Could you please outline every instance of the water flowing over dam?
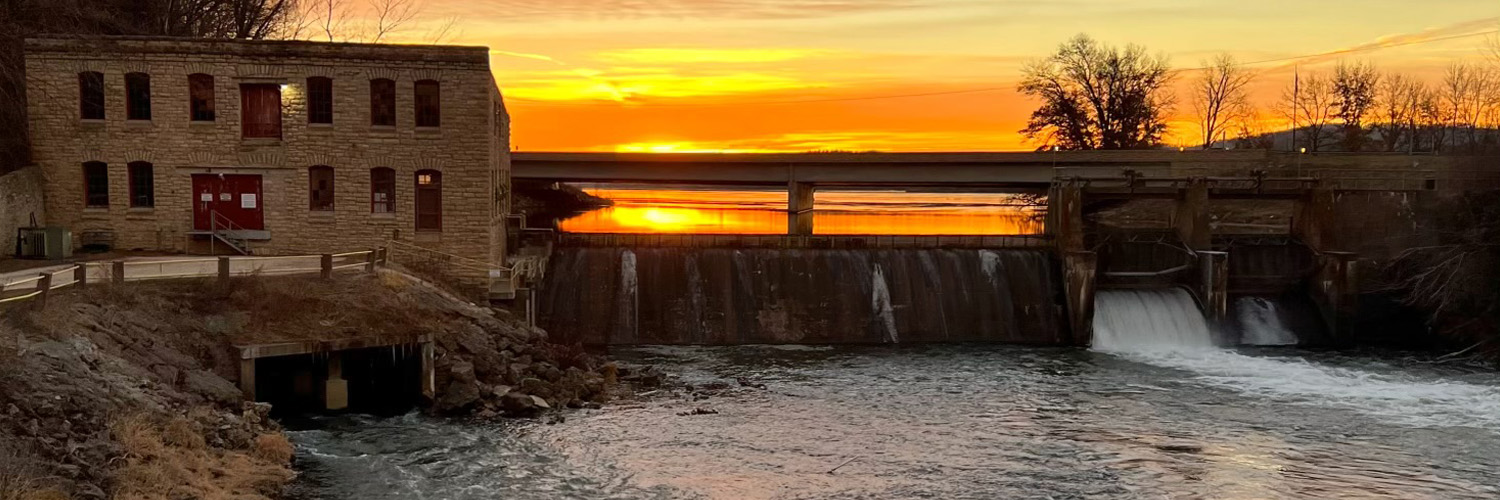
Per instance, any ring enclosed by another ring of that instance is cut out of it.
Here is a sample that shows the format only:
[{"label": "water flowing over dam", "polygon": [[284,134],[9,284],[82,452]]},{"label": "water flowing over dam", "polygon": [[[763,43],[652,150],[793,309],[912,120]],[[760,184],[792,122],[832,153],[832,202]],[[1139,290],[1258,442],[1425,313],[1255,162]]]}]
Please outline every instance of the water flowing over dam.
[{"label": "water flowing over dam", "polygon": [[869,250],[668,248],[559,248],[551,259],[544,286],[539,292],[539,323],[559,341],[617,345],[653,344],[868,343],[984,341],[1057,344],[1065,341],[1054,260],[1044,251],[1026,250],[893,249]]},{"label": "water flowing over dam", "polygon": [[[1199,383],[1263,397],[1338,406],[1417,427],[1468,426],[1500,431],[1500,388],[1490,385],[1386,373],[1286,356],[1253,355],[1215,346],[1215,335],[1187,292],[1177,289],[1151,290],[1102,290],[1098,295],[1093,349],[1137,362],[1190,372]],[[1250,334],[1259,337],[1291,335],[1271,309],[1240,316],[1249,323],[1238,325],[1244,331],[1253,333],[1257,329],[1282,330],[1277,333],[1262,332]]]}]

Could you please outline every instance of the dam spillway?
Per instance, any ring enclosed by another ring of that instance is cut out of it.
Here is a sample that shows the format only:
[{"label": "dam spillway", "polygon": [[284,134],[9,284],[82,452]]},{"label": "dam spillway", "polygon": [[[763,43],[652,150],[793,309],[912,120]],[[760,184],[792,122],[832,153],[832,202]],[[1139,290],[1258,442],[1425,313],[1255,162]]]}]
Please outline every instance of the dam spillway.
[{"label": "dam spillway", "polygon": [[538,323],[559,342],[599,345],[684,344],[734,344],[907,343],[977,341],[1058,345],[1067,342],[1055,261],[1045,250],[923,249],[783,249],[564,247],[552,254],[543,286],[538,291]]}]

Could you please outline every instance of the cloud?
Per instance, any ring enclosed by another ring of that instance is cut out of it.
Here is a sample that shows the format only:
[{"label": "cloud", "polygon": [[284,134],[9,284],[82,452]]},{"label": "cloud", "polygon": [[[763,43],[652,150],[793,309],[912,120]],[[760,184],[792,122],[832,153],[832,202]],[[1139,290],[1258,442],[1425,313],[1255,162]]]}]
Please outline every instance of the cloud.
[{"label": "cloud", "polygon": [[1448,38],[1495,32],[1500,26],[1500,17],[1489,17],[1416,32],[1389,35],[1370,42],[1300,58],[1279,67],[1288,67],[1300,64],[1312,64],[1341,58],[1348,55],[1393,47],[1423,43]]},{"label": "cloud", "polygon": [[746,19],[785,19],[812,18],[926,7],[940,2],[936,0],[494,0],[483,3],[471,2],[452,2],[441,5],[437,10],[453,10],[452,14],[510,19],[537,18],[591,20],[616,20],[649,18]]},{"label": "cloud", "polygon": [[698,49],[676,48],[638,48],[603,52],[595,56],[600,60],[612,63],[679,64],[725,63],[758,63],[781,62],[829,54],[834,51],[810,49]]},{"label": "cloud", "polygon": [[549,101],[573,101],[604,100],[626,102],[650,98],[676,98],[722,96],[799,89],[827,88],[832,84],[804,80],[793,77],[751,72],[742,72],[715,74],[682,74],[667,68],[613,68],[608,71],[578,70],[536,74],[529,78],[513,78],[503,84],[507,96],[526,100]]}]

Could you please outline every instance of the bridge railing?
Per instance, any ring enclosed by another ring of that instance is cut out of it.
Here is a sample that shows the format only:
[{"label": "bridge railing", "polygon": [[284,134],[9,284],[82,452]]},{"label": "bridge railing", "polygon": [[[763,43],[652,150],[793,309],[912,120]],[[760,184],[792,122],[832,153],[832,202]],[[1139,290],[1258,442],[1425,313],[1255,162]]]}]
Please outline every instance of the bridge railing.
[{"label": "bridge railing", "polygon": [[587,247],[707,248],[836,249],[956,248],[985,248],[996,249],[1019,248],[1045,248],[1053,243],[1048,235],[810,235],[710,234],[644,234],[622,233],[557,233],[557,241],[560,246]]}]

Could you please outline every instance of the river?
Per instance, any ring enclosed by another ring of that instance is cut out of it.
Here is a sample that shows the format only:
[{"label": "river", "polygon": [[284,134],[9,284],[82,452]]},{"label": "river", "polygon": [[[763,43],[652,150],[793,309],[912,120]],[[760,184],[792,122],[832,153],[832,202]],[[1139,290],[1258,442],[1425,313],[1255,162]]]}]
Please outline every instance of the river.
[{"label": "river", "polygon": [[[563,423],[519,422],[484,424],[419,416],[322,418],[313,429],[292,432],[302,476],[293,497],[341,499],[638,498],[941,498],[945,499],[1208,498],[1495,499],[1500,491],[1500,376],[1490,371],[1435,364],[1426,357],[1374,352],[1316,352],[1284,348],[1099,351],[988,345],[840,347],[642,347],[614,351],[615,358],[657,364],[694,386],[728,385],[716,395],[697,401],[687,392],[569,413]],[[702,407],[718,414],[678,416]],[[737,378],[766,388],[741,386]]]}]

